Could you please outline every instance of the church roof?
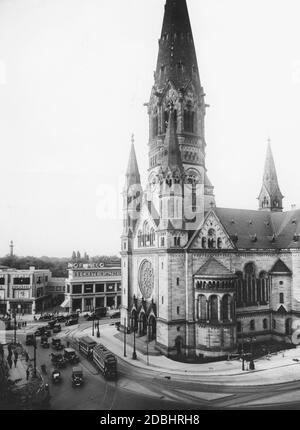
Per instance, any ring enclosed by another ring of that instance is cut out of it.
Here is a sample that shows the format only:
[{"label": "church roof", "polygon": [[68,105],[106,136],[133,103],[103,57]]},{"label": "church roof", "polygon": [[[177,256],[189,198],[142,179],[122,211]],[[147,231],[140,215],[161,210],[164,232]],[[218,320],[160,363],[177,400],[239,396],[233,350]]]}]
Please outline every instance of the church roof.
[{"label": "church roof", "polygon": [[200,81],[196,54],[192,32],[186,0],[166,0],[165,11],[162,29],[161,37],[159,41],[159,51],[156,71],[155,76],[155,83],[158,89],[162,89],[168,81],[172,81],[177,89],[185,88],[191,80],[199,90],[200,86]]},{"label": "church roof", "polygon": [[270,272],[270,273],[274,274],[279,273],[291,274],[291,271],[281,259],[278,259],[277,261],[272,268]]},{"label": "church roof", "polygon": [[296,210],[287,212],[268,212],[251,210],[216,208],[215,212],[220,221],[230,237],[234,240],[237,248],[242,249],[300,249],[300,210]]},{"label": "church roof", "polygon": [[234,274],[221,263],[216,260],[216,259],[212,257],[197,271],[196,276],[210,277],[219,278],[233,278],[237,275]]}]

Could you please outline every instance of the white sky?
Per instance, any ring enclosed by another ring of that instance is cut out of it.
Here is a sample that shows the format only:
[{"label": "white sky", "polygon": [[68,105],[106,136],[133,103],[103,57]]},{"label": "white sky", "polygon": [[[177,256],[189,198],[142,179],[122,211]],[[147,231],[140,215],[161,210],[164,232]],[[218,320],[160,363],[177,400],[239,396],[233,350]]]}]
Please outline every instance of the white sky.
[{"label": "white sky", "polygon": [[[148,120],[144,103],[148,101],[152,85],[163,15],[164,0],[0,0],[0,140],[1,144],[0,195],[0,256],[8,253],[9,240],[14,239],[17,255],[30,255],[70,256],[73,249],[92,254],[116,254],[120,247],[121,220],[116,209],[129,154],[131,132],[135,133],[137,155],[141,173],[145,179],[148,165]],[[300,145],[300,49],[300,0],[188,0],[202,83],[207,94],[206,101],[209,105],[206,121],[207,159],[208,174],[214,186],[218,206],[255,209],[261,185],[267,140],[270,136],[286,209],[293,203],[300,207],[299,179]],[[110,192],[108,219],[101,219],[101,194],[106,183]]]}]

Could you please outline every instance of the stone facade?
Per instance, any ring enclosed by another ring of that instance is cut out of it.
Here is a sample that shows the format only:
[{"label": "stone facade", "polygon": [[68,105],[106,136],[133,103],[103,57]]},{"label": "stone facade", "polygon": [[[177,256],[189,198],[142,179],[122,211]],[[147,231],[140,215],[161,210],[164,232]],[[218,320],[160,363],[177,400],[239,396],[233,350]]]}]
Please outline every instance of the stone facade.
[{"label": "stone facade", "polygon": [[122,303],[121,316],[122,324],[137,329],[140,336],[148,335],[150,340],[155,340],[157,349],[167,355],[205,356],[220,357],[236,351],[245,336],[264,341],[272,339],[290,342],[293,322],[300,316],[300,211],[282,212],[282,198],[270,144],[268,149],[258,210],[223,209],[216,206],[212,185],[208,178],[205,162],[205,148],[204,121],[206,108],[203,88],[200,81],[192,33],[185,0],[167,0],[154,84],[148,106],[150,128],[149,143],[149,165],[147,186],[142,190],[133,141],[124,188],[124,219],[122,239]]}]

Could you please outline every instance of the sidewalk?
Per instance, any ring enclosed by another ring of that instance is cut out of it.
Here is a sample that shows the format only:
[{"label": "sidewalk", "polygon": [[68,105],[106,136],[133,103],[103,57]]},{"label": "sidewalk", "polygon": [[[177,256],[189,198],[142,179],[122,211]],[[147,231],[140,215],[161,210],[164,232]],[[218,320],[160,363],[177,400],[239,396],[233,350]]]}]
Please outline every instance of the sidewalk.
[{"label": "sidewalk", "polygon": [[[251,386],[258,385],[266,385],[292,382],[300,380],[300,348],[290,350],[273,355],[269,359],[263,358],[255,361],[255,371],[242,371],[242,362],[238,360],[226,361],[204,364],[193,364],[176,362],[162,355],[149,356],[149,365],[147,365],[147,356],[137,351],[138,360],[132,360],[133,349],[131,345],[131,341],[126,344],[127,357],[124,357],[124,343],[120,338],[120,334],[114,326],[107,325],[100,328],[101,338],[93,337],[96,341],[103,344],[115,354],[119,359],[124,361],[133,366],[142,369],[161,374],[162,377],[173,377],[210,384]],[[92,337],[92,332],[91,327],[87,328],[75,330],[70,334],[73,338],[77,339],[83,336],[88,336]],[[244,367],[247,368],[246,362]]]}]

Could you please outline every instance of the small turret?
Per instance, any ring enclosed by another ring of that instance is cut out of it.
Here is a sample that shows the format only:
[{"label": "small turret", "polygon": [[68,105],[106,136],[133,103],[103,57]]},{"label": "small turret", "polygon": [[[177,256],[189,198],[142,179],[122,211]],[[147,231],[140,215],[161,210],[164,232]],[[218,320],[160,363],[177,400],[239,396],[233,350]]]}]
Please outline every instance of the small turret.
[{"label": "small turret", "polygon": [[271,143],[269,139],[266,158],[264,172],[262,189],[258,198],[259,202],[259,210],[278,212],[283,211],[283,199],[284,197],[281,192],[278,181],[276,169],[271,147]]}]

